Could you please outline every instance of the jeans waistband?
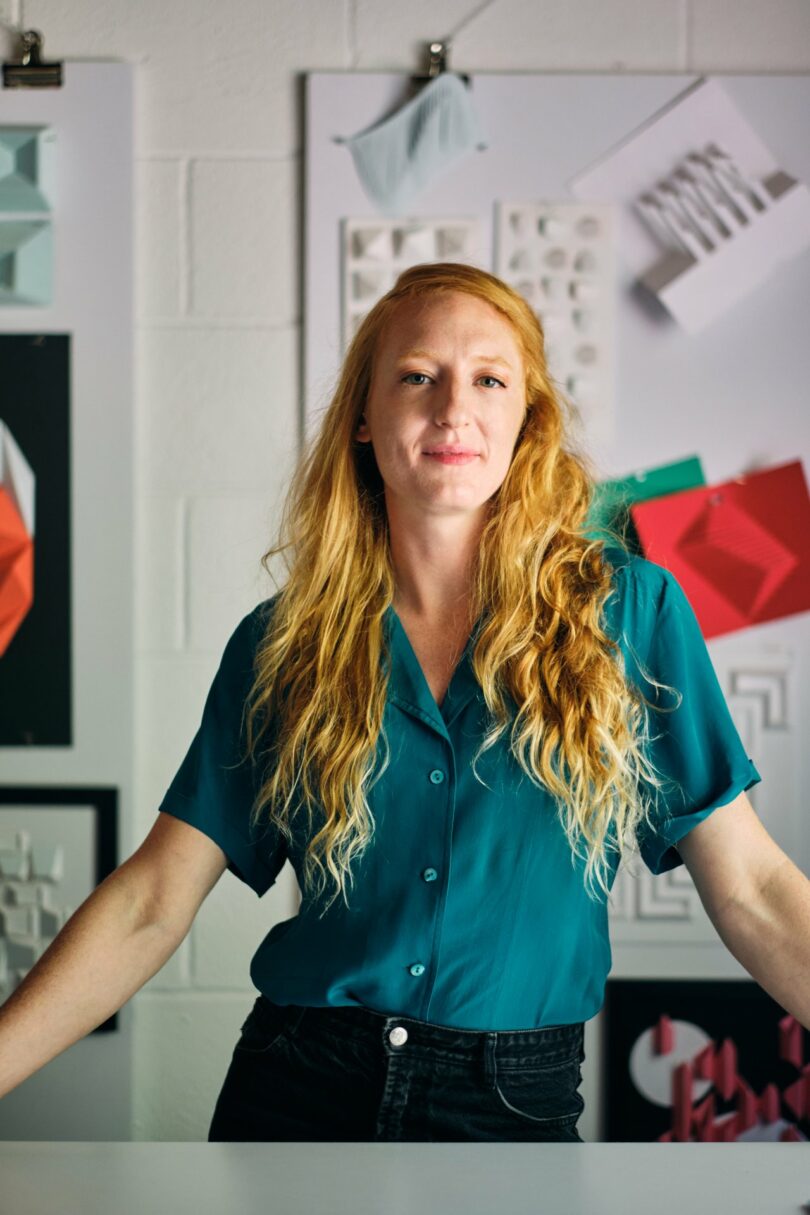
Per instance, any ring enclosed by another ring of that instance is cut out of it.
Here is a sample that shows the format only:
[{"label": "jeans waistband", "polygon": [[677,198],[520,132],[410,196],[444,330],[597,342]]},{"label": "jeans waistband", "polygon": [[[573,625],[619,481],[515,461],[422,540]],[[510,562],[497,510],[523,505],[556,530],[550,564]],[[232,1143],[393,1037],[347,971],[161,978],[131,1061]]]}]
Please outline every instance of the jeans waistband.
[{"label": "jeans waistband", "polygon": [[520,1063],[535,1061],[552,1064],[584,1056],[584,1021],[531,1029],[495,1031],[461,1029],[423,1021],[409,1016],[380,1012],[364,1006],[315,1006],[277,1005],[261,994],[258,1000],[271,1013],[280,1014],[297,1028],[302,1022],[304,1026],[361,1043],[378,1044],[385,1041],[396,1026],[406,1029],[408,1046],[432,1049],[473,1061],[479,1057],[484,1046],[494,1049],[500,1061]]}]

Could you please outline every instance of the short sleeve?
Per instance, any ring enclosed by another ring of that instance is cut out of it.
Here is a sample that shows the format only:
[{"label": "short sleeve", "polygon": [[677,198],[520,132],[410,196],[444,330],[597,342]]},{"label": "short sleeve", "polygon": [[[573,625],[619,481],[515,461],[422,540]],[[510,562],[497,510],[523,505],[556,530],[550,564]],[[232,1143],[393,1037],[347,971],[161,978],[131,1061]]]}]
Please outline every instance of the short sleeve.
[{"label": "short sleeve", "polygon": [[158,809],[195,826],[219,845],[228,858],[227,868],[261,896],[272,886],[287,857],[283,838],[275,826],[264,821],[252,830],[249,818],[258,788],[255,768],[249,757],[245,758],[244,710],[253,679],[254,655],[266,617],[266,611],[273,600],[265,601],[243,619],[230,637],[205,702],[201,723],[181,764]]},{"label": "short sleeve", "polygon": [[[726,804],[762,779],[746,752],[725,699],[695,613],[678,581],[668,570],[644,559],[634,563],[638,581],[632,618],[642,638],[650,639],[633,658],[646,655],[638,686],[647,698],[665,711],[649,710],[650,741],[648,753],[663,784],[655,809],[651,811],[655,832],[642,822],[636,834],[639,851],[648,869],[657,875],[684,863],[675,845],[715,809]],[[655,689],[646,676],[677,690],[681,699],[666,689]],[[639,678],[639,667],[634,665],[635,677]]]}]

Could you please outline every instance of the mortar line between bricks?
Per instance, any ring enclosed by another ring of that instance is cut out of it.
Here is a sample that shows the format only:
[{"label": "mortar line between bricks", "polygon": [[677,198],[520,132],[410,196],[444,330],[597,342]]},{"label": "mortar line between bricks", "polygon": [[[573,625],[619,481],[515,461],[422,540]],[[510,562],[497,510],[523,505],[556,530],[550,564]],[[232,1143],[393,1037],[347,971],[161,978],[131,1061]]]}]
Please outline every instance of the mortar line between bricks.
[{"label": "mortar line between bricks", "polygon": [[179,318],[172,316],[154,316],[150,318],[140,317],[136,318],[136,328],[142,330],[204,330],[208,329],[225,330],[257,330],[271,332],[300,329],[302,322],[300,318],[275,323],[262,318],[227,318],[202,316],[198,315]]},{"label": "mortar line between bricks", "polygon": [[683,16],[682,49],[683,66],[684,70],[688,70],[692,60],[692,0],[683,0]]},{"label": "mortar line between bricks", "polygon": [[190,631],[190,616],[191,612],[190,599],[191,574],[190,567],[190,512],[191,506],[188,496],[184,495],[181,499],[181,513],[179,534],[180,552],[179,568],[181,585],[180,603],[181,607],[178,623],[180,627],[180,650],[187,653],[189,649]]},{"label": "mortar line between bricks", "polygon": [[187,148],[182,150],[170,150],[164,149],[139,151],[134,158],[137,161],[180,161],[184,160],[219,161],[231,163],[252,163],[256,162],[279,163],[300,159],[303,154],[302,149],[295,149],[289,152],[280,153],[264,150],[241,149],[237,151],[200,149],[192,150]]}]

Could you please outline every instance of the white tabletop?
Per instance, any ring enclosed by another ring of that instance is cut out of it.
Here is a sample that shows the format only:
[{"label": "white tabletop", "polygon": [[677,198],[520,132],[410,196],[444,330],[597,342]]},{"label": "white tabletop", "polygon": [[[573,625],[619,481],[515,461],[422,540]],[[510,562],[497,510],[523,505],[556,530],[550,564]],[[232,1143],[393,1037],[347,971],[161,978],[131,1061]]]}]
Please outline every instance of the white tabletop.
[{"label": "white tabletop", "polygon": [[540,1215],[711,1215],[799,1215],[810,1210],[810,1154],[803,1143],[710,1144],[342,1143],[8,1142],[0,1144],[0,1212],[7,1215],[141,1215],[149,1209],[179,1215],[278,1213],[346,1215]]}]

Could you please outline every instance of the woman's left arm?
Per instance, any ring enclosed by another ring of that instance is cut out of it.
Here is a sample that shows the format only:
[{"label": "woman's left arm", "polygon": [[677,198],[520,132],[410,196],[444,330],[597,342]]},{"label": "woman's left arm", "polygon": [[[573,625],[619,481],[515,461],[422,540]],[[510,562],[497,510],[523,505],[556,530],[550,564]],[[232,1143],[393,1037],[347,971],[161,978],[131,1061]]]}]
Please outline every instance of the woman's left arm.
[{"label": "woman's left arm", "polygon": [[768,834],[744,792],[728,804],[717,808],[676,844],[706,910],[724,944],[763,989],[806,1028],[810,1029],[810,881]]}]

